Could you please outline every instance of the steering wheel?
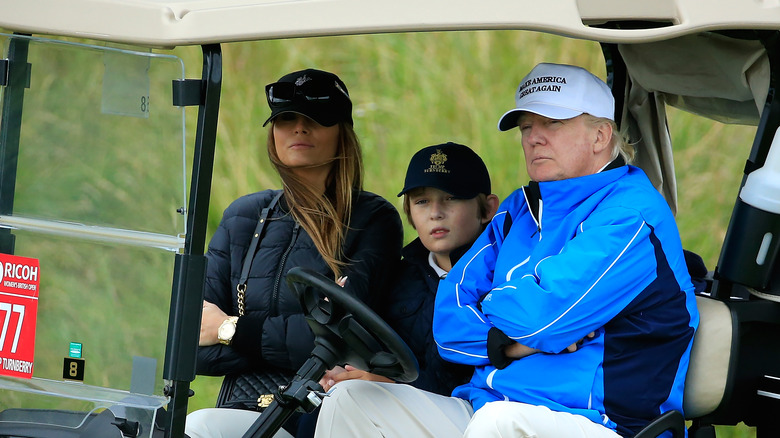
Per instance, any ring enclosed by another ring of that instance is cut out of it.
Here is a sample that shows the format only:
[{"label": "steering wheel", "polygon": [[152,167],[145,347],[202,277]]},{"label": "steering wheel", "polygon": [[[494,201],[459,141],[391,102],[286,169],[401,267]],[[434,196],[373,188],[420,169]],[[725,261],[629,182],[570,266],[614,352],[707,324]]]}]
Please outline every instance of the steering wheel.
[{"label": "steering wheel", "polygon": [[418,363],[410,349],[394,330],[364,303],[348,293],[332,280],[316,272],[300,267],[296,267],[289,270],[286,279],[291,290],[299,301],[309,324],[315,335],[315,348],[312,354],[333,355],[322,360],[333,365],[347,363],[358,368],[405,383],[414,381],[418,375]]},{"label": "steering wheel", "polygon": [[307,321],[315,335],[314,346],[309,359],[302,365],[289,385],[280,387],[272,402],[245,433],[242,438],[266,438],[274,436],[294,411],[312,412],[321,402],[314,391],[322,389],[317,382],[325,374],[326,370],[338,365],[346,364],[405,383],[414,381],[418,375],[418,363],[408,346],[381,318],[362,302],[352,296],[330,279],[316,272],[296,266],[288,271],[286,280],[290,289],[300,303]]}]

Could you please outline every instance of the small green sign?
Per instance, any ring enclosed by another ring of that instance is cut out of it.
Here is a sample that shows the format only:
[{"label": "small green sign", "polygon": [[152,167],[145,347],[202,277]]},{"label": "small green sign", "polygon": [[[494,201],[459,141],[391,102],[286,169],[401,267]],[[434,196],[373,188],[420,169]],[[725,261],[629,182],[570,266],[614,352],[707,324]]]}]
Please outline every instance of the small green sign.
[{"label": "small green sign", "polygon": [[82,354],[82,343],[75,342],[71,342],[69,348],[69,357],[74,358],[81,358]]}]

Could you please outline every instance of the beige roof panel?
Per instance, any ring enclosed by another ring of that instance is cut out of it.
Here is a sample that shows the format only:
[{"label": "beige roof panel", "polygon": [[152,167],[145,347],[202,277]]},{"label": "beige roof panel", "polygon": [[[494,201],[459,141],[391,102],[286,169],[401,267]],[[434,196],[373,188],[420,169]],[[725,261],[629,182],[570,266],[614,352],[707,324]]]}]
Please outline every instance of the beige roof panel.
[{"label": "beige roof panel", "polygon": [[[581,38],[610,42],[639,42],[654,41],[705,30],[745,28],[754,29],[780,29],[780,0],[547,0],[540,2],[515,0],[203,0],[4,0],[0,21],[0,29],[37,34],[50,34],[161,47],[265,39],[330,35],[440,30],[513,29],[537,30]],[[597,28],[590,25],[617,20],[637,20],[660,23],[660,27],[622,30]]]}]

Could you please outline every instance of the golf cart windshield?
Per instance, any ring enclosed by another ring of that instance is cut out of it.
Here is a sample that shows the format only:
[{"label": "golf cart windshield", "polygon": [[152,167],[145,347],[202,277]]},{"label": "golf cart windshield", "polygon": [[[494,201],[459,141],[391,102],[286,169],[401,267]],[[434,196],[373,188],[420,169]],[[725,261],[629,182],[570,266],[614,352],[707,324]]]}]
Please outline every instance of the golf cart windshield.
[{"label": "golf cart windshield", "polygon": [[[172,254],[183,251],[186,220],[186,164],[183,108],[171,105],[171,81],[184,79],[184,63],[175,56],[143,50],[105,47],[0,34],[3,57],[10,63],[8,82],[0,90],[4,95],[2,182],[0,186],[0,230],[4,252],[37,258],[34,296],[27,300],[15,294],[13,279],[6,268],[2,303],[8,304],[0,314],[5,342],[0,347],[3,364],[0,386],[2,395],[0,421],[22,421],[25,408],[32,407],[95,414],[120,402],[127,411],[118,416],[139,421],[148,435],[157,408],[165,405],[161,367],[167,333],[152,329],[148,321],[164,321],[168,316],[173,272]],[[34,325],[34,371],[31,339],[23,337],[21,343],[11,343],[17,327]],[[52,421],[76,427],[84,420],[80,415],[52,417]]]}]

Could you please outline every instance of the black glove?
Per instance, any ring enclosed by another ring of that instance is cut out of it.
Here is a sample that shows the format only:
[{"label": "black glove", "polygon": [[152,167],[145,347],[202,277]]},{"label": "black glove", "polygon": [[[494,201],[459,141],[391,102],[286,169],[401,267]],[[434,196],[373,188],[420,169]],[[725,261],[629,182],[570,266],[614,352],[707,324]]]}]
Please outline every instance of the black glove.
[{"label": "black glove", "polygon": [[514,359],[507,357],[504,352],[504,349],[515,342],[499,329],[497,327],[493,327],[488,331],[487,342],[487,349],[488,357],[492,365],[499,369],[505,369]]}]

